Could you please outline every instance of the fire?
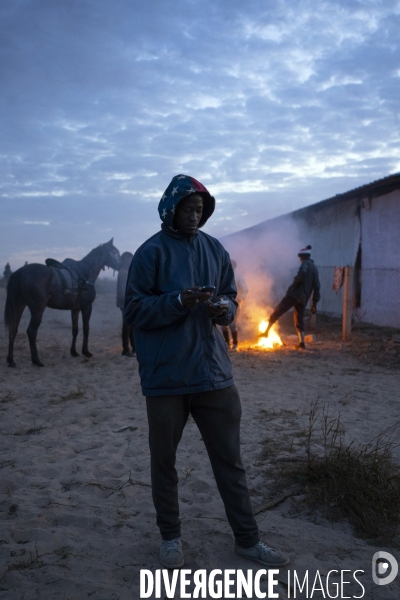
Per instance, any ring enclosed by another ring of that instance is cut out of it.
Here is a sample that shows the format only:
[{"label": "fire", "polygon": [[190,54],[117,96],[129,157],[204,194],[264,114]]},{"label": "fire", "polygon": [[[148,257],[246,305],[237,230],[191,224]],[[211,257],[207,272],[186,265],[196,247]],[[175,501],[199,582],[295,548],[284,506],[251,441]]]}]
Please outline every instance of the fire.
[{"label": "fire", "polygon": [[[277,346],[282,346],[283,344],[279,335],[274,325],[269,332],[268,337],[260,337],[257,346],[263,348],[267,348],[272,349]],[[260,334],[263,334],[266,330],[268,326],[268,321],[262,320],[258,327]]]}]

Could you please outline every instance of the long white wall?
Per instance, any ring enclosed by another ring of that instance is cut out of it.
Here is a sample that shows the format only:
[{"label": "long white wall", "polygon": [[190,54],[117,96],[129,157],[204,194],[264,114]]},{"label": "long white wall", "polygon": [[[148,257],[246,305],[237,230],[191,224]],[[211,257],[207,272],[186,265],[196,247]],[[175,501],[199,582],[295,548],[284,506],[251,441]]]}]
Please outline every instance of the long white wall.
[{"label": "long white wall", "polygon": [[310,244],[312,248],[312,257],[319,270],[321,285],[321,299],[319,307],[321,311],[340,316],[342,309],[342,292],[336,293],[332,290],[333,278],[333,270],[335,266],[354,266],[360,237],[360,220],[357,200],[337,201],[320,203],[281,217],[269,220],[226,237],[221,240],[230,253],[238,262],[245,277],[248,264],[240,265],[240,257],[246,248],[248,253],[253,251],[251,268],[255,269],[255,265],[273,279],[274,302],[280,299],[291,282],[299,266],[299,261],[297,255],[300,248]]},{"label": "long white wall", "polygon": [[[246,276],[246,269],[265,273],[274,283],[269,286],[274,301],[284,294],[299,266],[297,255],[299,248],[309,244],[313,247],[312,257],[319,270],[321,285],[320,311],[339,316],[342,314],[342,288],[337,295],[332,289],[334,266],[355,266],[360,240],[362,250],[361,305],[356,312],[356,318],[363,321],[386,326],[400,327],[400,189],[388,194],[367,200],[357,198],[344,200],[340,198],[322,202],[274,219],[269,220],[226,237],[221,240],[233,257],[237,259],[243,275]],[[241,256],[251,254],[251,261],[241,262]]]},{"label": "long white wall", "polygon": [[400,327],[400,190],[396,190],[388,194],[374,198],[368,203],[369,209],[361,209],[362,262],[361,291],[361,306],[356,315],[360,320],[384,326]]},{"label": "long white wall", "polygon": [[362,264],[363,268],[400,268],[400,190],[396,190],[388,194],[374,198],[370,202],[370,210],[362,209],[361,213],[362,241]]}]

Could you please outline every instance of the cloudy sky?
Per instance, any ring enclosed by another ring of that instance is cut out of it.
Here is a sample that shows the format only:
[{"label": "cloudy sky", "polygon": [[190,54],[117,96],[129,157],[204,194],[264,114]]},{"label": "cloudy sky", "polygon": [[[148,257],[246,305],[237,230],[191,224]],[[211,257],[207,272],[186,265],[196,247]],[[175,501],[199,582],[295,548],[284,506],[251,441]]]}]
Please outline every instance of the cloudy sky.
[{"label": "cloudy sky", "polygon": [[218,237],[400,171],[400,58],[399,53],[400,1],[394,0],[5,0],[0,3],[0,155],[0,270],[8,259],[13,270],[25,262],[43,261],[47,256],[80,258],[92,248],[113,238],[120,251],[133,251],[160,227],[156,204],[174,174],[187,173],[202,181],[217,198],[217,211],[204,230]]}]

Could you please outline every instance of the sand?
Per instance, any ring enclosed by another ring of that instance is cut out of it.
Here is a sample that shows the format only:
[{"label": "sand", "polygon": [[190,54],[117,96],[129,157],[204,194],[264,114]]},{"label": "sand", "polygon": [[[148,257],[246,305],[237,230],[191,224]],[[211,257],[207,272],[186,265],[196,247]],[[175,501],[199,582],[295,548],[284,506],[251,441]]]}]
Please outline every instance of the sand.
[{"label": "sand", "polygon": [[[0,548],[0,597],[8,600],[55,599],[121,600],[139,598],[139,569],[159,570],[158,554],[159,538],[151,495],[145,402],[140,390],[136,359],[120,356],[120,313],[112,293],[101,293],[94,302],[89,347],[95,356],[89,359],[70,357],[70,313],[47,309],[38,336],[39,355],[45,368],[31,366],[26,333],[28,314],[23,317],[15,348],[16,369],[6,367],[7,342],[3,324],[0,328],[0,394],[1,428],[0,485],[2,522]],[[304,437],[311,402],[318,397],[328,402],[332,416],[340,411],[346,427],[346,440],[365,443],[399,418],[399,370],[374,364],[354,355],[349,344],[343,344],[337,339],[326,339],[301,352],[287,346],[276,352],[245,351],[233,355],[234,375],[243,403],[242,456],[255,509],[283,494],[275,482],[290,452],[304,453]],[[376,550],[388,550],[400,560],[398,550],[377,546],[355,536],[351,526],[345,522],[331,522],[321,510],[311,510],[304,502],[304,496],[295,495],[256,515],[264,541],[287,552],[291,558],[290,569],[302,575],[308,568],[312,581],[317,569],[323,580],[330,570],[365,570],[359,577],[368,599],[397,600],[400,596],[400,576],[388,586],[375,586],[371,576],[371,559]],[[187,569],[255,569],[259,567],[233,554],[233,540],[199,432],[192,420],[188,422],[178,453],[177,469],[180,475],[180,502]],[[362,590],[348,572],[344,596],[361,596]],[[287,569],[280,569],[279,597],[288,598]],[[4,306],[5,290],[0,288],[0,306]],[[317,590],[312,598],[324,598]]]}]

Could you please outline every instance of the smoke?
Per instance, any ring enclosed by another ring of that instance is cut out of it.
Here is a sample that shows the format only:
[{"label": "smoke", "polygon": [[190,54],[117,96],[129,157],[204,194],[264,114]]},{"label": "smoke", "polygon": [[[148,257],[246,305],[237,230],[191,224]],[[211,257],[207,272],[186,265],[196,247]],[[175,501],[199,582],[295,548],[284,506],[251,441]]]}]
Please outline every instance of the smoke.
[{"label": "smoke", "polygon": [[261,320],[268,320],[274,308],[283,297],[300,265],[298,255],[299,249],[303,247],[307,241],[300,238],[296,222],[290,217],[284,216],[225,237],[221,241],[233,260],[237,263],[235,274],[239,289],[241,277],[245,282],[249,292],[243,302],[239,292],[240,311],[238,317],[238,327],[240,331],[240,339],[247,342],[256,343],[258,334],[258,326]]}]

